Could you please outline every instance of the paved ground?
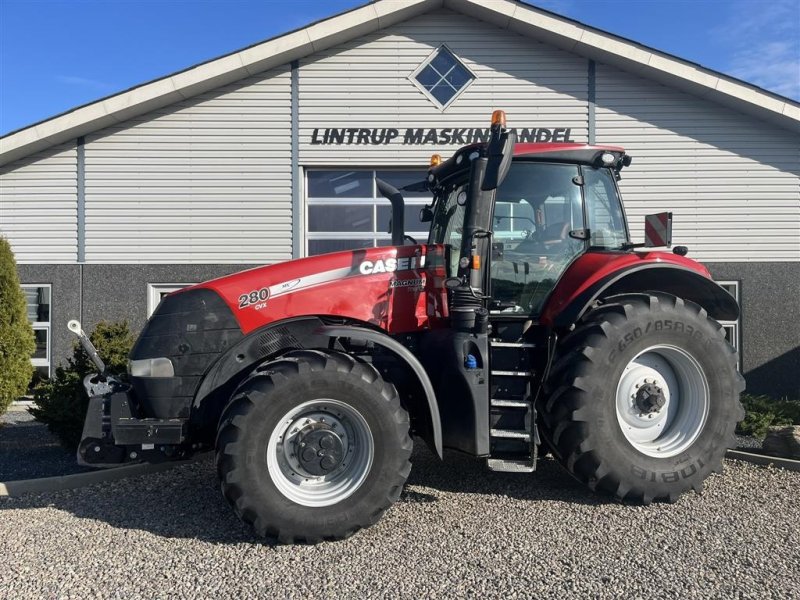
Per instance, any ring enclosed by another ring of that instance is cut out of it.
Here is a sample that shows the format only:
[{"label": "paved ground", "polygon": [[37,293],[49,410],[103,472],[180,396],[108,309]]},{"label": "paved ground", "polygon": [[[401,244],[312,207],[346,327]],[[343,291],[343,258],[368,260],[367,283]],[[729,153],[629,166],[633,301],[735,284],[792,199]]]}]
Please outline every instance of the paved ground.
[{"label": "paved ground", "polygon": [[411,478],[401,500],[377,526],[343,542],[306,546],[271,546],[259,541],[235,518],[219,494],[212,466],[208,459],[164,473],[79,490],[0,500],[0,553],[6,560],[0,575],[0,598],[86,598],[399,597],[403,598],[480,596],[503,597],[782,598],[797,597],[800,578],[800,474],[727,461],[724,475],[711,477],[702,496],[686,495],[675,505],[623,506],[589,494],[548,459],[534,476],[487,473],[481,462],[458,457],[443,465],[418,443]]}]

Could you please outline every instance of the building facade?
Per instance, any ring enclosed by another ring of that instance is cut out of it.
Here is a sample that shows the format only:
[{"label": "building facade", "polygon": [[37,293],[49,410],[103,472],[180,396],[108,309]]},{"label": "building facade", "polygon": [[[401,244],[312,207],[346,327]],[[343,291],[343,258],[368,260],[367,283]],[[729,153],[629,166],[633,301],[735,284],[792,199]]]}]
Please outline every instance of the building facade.
[{"label": "building facade", "polygon": [[[800,104],[621,38],[511,0],[380,0],[363,7],[66,113],[0,138],[0,234],[8,237],[16,254],[38,342],[34,363],[45,376],[72,351],[66,321],[79,317],[87,329],[100,320],[126,320],[138,330],[165,292],[241,269],[334,250],[388,243],[389,204],[375,192],[376,176],[401,185],[421,177],[433,152],[446,155],[462,144],[484,138],[492,109],[501,108],[524,141],[569,141],[621,145],[635,158],[620,182],[634,241],[643,239],[643,215],[670,209],[674,214],[674,243],[685,245],[742,304],[741,319],[724,325],[738,350],[750,392],[800,396]],[[424,239],[427,226],[417,221],[424,195],[410,194],[406,219],[409,234]]]}]

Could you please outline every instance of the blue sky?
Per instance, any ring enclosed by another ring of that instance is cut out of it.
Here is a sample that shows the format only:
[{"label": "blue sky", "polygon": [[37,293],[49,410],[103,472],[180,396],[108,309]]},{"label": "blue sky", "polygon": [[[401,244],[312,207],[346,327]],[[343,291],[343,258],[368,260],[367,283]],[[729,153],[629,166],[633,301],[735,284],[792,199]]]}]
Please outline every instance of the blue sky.
[{"label": "blue sky", "polygon": [[[361,0],[0,0],[0,135],[80,105],[235,50],[366,2]],[[800,101],[800,0],[531,0],[530,3],[734,76]]]}]

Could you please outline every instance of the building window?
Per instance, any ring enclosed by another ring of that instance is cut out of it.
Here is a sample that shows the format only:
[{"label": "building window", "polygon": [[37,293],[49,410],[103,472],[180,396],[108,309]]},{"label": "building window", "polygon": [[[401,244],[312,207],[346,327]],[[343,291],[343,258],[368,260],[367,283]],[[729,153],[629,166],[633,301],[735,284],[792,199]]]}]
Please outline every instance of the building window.
[{"label": "building window", "polygon": [[442,45],[429,56],[412,74],[410,78],[423,92],[430,99],[442,109],[447,108],[459,94],[464,91],[475,78],[473,74],[446,46]]},{"label": "building window", "polygon": [[[425,170],[308,170],[307,175],[307,256],[339,251],[378,246],[391,245],[391,236],[388,232],[391,219],[391,203],[377,192],[376,177],[398,188],[424,180],[426,175]],[[423,243],[427,240],[428,223],[419,222],[420,209],[431,201],[431,194],[427,192],[413,192],[403,191],[405,202],[405,233]]]},{"label": "building window", "polygon": [[164,297],[173,292],[195,284],[191,283],[171,283],[167,284],[148,284],[148,292],[147,315],[149,319]]},{"label": "building window", "polygon": [[27,315],[33,329],[35,338],[35,349],[31,359],[38,375],[43,378],[49,378],[51,369],[51,286],[47,284],[25,284],[21,286],[26,300]]},{"label": "building window", "polygon": [[[740,330],[741,316],[735,321],[719,321],[720,325],[724,328],[726,340],[736,349],[739,354],[739,365],[736,366],[741,368]],[[740,285],[738,281],[719,281],[718,284],[730,294],[731,294],[738,304],[740,301]]]}]

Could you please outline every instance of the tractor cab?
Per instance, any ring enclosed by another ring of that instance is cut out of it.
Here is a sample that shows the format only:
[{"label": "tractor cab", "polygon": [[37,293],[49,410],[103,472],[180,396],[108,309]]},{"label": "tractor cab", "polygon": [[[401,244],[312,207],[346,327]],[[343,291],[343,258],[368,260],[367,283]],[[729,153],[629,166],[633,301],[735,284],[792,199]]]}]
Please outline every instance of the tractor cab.
[{"label": "tractor cab", "polygon": [[[578,144],[523,144],[511,149],[513,158],[507,173],[497,188],[479,196],[478,201],[490,204],[482,211],[482,222],[489,249],[487,255],[488,267],[483,274],[483,289],[491,299],[487,306],[491,311],[519,315],[538,315],[559,278],[574,259],[586,251],[621,251],[629,244],[629,234],[616,182],[622,165],[631,161],[621,148],[595,147]],[[459,170],[440,174],[431,170],[436,182],[429,244],[444,244],[449,250],[448,275],[458,277],[469,187],[482,184],[469,180],[472,170],[466,165]]]}]

